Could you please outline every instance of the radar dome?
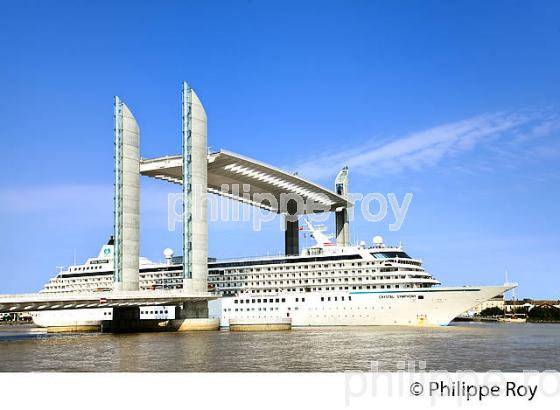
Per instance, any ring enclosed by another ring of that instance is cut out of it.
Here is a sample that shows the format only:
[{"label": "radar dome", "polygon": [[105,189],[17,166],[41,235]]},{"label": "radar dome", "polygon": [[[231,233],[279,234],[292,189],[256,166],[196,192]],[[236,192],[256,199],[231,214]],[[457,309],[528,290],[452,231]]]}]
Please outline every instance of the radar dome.
[{"label": "radar dome", "polygon": [[163,252],[165,258],[167,259],[171,259],[173,257],[174,251],[170,248],[165,248]]},{"label": "radar dome", "polygon": [[373,237],[373,241],[374,245],[378,246],[383,244],[383,238],[381,236],[377,235]]}]

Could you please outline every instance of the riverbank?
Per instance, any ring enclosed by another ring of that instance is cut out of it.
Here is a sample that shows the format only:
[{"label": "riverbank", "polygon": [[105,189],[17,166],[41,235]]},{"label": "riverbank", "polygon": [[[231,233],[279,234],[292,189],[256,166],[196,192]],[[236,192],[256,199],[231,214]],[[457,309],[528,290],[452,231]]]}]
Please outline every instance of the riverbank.
[{"label": "riverbank", "polygon": [[499,322],[498,318],[492,317],[458,317],[453,320],[453,322]]},{"label": "riverbank", "polygon": [[560,324],[560,321],[554,320],[547,321],[545,320],[538,320],[529,318],[523,321],[514,321],[504,320],[504,318],[498,317],[458,317],[453,320],[453,322],[489,322],[512,323],[523,323],[546,324]]}]

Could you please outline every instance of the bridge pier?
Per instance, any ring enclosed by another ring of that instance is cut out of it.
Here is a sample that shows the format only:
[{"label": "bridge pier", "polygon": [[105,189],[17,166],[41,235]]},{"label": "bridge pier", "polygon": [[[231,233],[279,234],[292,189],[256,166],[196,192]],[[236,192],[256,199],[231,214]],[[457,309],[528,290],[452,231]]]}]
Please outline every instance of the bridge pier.
[{"label": "bridge pier", "polygon": [[182,98],[182,171],[183,210],[182,220],[183,224],[183,239],[182,243],[183,257],[183,263],[184,289],[192,292],[208,292],[208,229],[207,206],[208,172],[207,117],[204,108],[196,93],[187,83],[183,81]]},{"label": "bridge pier", "polygon": [[299,225],[297,203],[290,199],[287,203],[287,208],[285,216],[284,214],[285,232],[285,256],[295,256],[299,255]]},{"label": "bridge pier", "polygon": [[[348,215],[348,211],[346,207],[335,210],[336,232],[336,242],[337,246],[346,246],[350,244],[350,239]],[[348,198],[348,167],[344,167],[338,174],[335,181],[335,192],[345,198]]]},{"label": "bridge pier", "polygon": [[140,202],[139,139],[140,131],[137,123],[129,108],[119,98],[115,96],[115,146],[114,197],[114,276],[116,289],[122,291],[132,291],[139,290],[139,236]]},{"label": "bridge pier", "polygon": [[94,332],[98,332],[101,330],[101,326],[95,325],[83,325],[75,324],[77,325],[59,326],[51,326],[47,327],[47,333],[79,333]]},{"label": "bridge pier", "polygon": [[180,306],[176,306],[176,313],[175,317],[181,319],[206,318],[208,318],[208,301],[190,301],[184,303]]},{"label": "bridge pier", "polygon": [[187,331],[219,330],[219,319],[208,318],[208,301],[188,301],[179,306],[176,306],[176,319],[140,319],[140,307],[117,307],[113,308],[112,320],[103,321],[101,327],[101,331],[105,333],[123,333],[146,332]]},{"label": "bridge pier", "polygon": [[146,325],[140,319],[140,307],[115,307],[113,310],[112,320],[103,321],[101,327],[101,331],[105,333],[121,333],[141,331],[142,327]]}]

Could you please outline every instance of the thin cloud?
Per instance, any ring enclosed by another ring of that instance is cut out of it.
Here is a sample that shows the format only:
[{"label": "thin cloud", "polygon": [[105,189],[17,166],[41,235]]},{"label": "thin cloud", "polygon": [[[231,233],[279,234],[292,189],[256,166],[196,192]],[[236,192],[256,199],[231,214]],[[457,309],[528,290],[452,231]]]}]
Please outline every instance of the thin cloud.
[{"label": "thin cloud", "polygon": [[5,188],[0,190],[0,210],[4,213],[41,213],[54,211],[55,212],[63,213],[73,210],[77,210],[95,212],[106,207],[110,213],[113,192],[111,185],[91,184],[53,184],[55,185],[32,186],[26,186],[14,188]]},{"label": "thin cloud", "polygon": [[[113,200],[113,186],[109,184],[89,184],[60,184],[29,186],[23,186],[15,188],[0,188],[0,224],[5,224],[10,221],[20,223],[27,221],[40,219],[51,227],[61,225],[71,225],[76,229],[87,229],[101,225],[112,226]],[[157,227],[167,229],[168,195],[175,187],[162,185],[148,185],[141,188],[140,210],[142,217],[141,224],[143,228]]]},{"label": "thin cloud", "polygon": [[559,128],[560,124],[557,117],[544,116],[540,113],[501,112],[482,115],[464,120],[450,123],[407,135],[379,145],[363,149],[352,149],[332,154],[319,155],[312,160],[299,163],[294,168],[303,176],[313,179],[332,178],[345,164],[354,172],[377,176],[399,173],[408,170],[418,170],[435,165],[445,159],[473,149],[479,145],[488,144],[506,136],[517,136],[516,140],[520,143],[530,140],[534,137],[548,134]]}]

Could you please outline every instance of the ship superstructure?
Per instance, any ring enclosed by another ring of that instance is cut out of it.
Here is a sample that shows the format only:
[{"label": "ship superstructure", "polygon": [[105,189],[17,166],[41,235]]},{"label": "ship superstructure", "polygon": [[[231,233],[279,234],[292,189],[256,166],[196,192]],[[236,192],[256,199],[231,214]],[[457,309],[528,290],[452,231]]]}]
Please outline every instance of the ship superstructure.
[{"label": "ship superstructure", "polygon": [[[217,300],[209,302],[210,315],[220,318],[222,327],[228,327],[230,319],[257,320],[278,317],[290,317],[294,326],[339,325],[446,325],[457,315],[490,298],[509,290],[513,286],[445,287],[422,267],[422,261],[409,256],[401,246],[386,246],[381,237],[376,236],[368,247],[365,242],[346,246],[335,245],[321,227],[315,227],[307,220],[307,231],[316,243],[297,256],[272,256],[223,260],[209,260],[208,265],[208,284],[210,290],[221,296]],[[46,284],[41,292],[84,292],[112,290],[114,285],[113,276],[113,244],[111,239],[100,251],[98,257],[88,259],[84,265],[74,265],[62,270]],[[160,289],[181,289],[183,281],[182,257],[174,257],[171,249],[165,249],[165,262],[154,262],[140,257],[140,289],[146,291]],[[36,313],[44,319],[54,312]],[[79,318],[79,310],[66,313]]]}]

